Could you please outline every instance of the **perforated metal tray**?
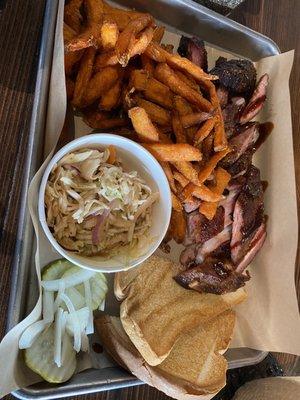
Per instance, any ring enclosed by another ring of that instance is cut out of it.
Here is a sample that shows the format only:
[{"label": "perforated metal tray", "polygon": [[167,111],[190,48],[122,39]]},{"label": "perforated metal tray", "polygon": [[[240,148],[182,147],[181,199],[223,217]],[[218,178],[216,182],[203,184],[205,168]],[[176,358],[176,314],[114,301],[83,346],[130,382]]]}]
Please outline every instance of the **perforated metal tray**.
[{"label": "perforated metal tray", "polygon": [[[47,0],[45,10],[43,30],[40,47],[40,51],[34,103],[32,115],[29,141],[27,151],[27,159],[24,171],[24,182],[16,246],[13,268],[13,276],[8,317],[8,330],[25,317],[32,307],[35,301],[34,294],[36,290],[35,273],[33,260],[34,250],[34,238],[33,229],[27,208],[27,194],[29,183],[42,161],[45,119],[54,37],[58,0]],[[206,8],[189,0],[119,0],[114,2],[122,6],[148,12],[167,25],[174,27],[178,30],[191,35],[196,35],[212,45],[254,61],[261,58],[281,53],[278,46],[270,39]],[[73,376],[72,380],[60,385],[52,385],[45,382],[33,385],[25,389],[14,391],[14,396],[23,399],[35,398],[46,399],[59,398],[114,389],[134,385],[138,385],[142,383],[123,369],[116,366],[102,369],[93,369],[87,370]],[[225,353],[229,363],[229,368],[233,368],[258,363],[268,354],[250,349],[230,349]]]}]

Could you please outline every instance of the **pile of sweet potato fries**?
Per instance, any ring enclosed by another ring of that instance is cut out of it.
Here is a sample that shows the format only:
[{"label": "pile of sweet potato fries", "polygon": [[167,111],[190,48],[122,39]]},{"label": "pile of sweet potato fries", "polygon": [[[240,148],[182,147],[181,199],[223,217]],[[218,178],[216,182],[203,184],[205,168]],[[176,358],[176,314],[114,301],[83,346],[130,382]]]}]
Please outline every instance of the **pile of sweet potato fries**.
[{"label": "pile of sweet potato fries", "polygon": [[230,179],[230,174],[216,164],[229,153],[220,105],[213,80],[218,78],[204,72],[201,68],[185,58],[173,53],[173,46],[160,44],[164,34],[164,27],[157,26],[151,15],[112,7],[101,0],[70,0],[65,7],[64,29],[66,85],[68,98],[87,124],[98,132],[112,131],[137,141],[155,156],[163,168],[168,179],[172,193],[173,210],[169,233],[178,243],[182,242],[185,235],[185,221],[183,205],[197,198],[201,200],[199,211],[211,220],[214,216],[219,202]]}]

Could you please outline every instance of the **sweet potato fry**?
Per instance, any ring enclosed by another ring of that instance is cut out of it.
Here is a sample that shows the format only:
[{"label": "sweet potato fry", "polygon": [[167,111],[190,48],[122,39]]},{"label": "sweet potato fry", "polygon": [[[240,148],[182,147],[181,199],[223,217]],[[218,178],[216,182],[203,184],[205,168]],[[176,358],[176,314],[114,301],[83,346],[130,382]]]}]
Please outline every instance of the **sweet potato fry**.
[{"label": "sweet potato fry", "polygon": [[140,17],[130,21],[124,30],[120,34],[118,40],[116,44],[116,52],[119,63],[123,66],[126,66],[129,60],[129,48],[130,46],[136,38],[137,34],[141,32],[145,28],[153,23],[153,17],[149,14],[145,14]]},{"label": "sweet potato fry", "polygon": [[100,33],[101,43],[103,50],[106,51],[114,48],[118,39],[119,31],[117,24],[115,22],[105,21],[104,21],[100,29]]},{"label": "sweet potato fry", "polygon": [[99,98],[113,86],[119,77],[119,69],[116,67],[106,67],[94,75],[90,80],[87,86],[83,102],[85,107],[86,106],[90,105]]},{"label": "sweet potato fry", "polygon": [[164,35],[165,31],[165,27],[163,26],[160,26],[156,27],[156,28],[154,32],[153,38],[153,42],[157,43],[158,44],[160,43]]},{"label": "sweet potato fry", "polygon": [[80,12],[80,8],[83,2],[83,0],[71,0],[65,5],[64,12],[64,20],[75,32],[76,33],[80,32],[83,18]]},{"label": "sweet potato fry", "polygon": [[172,201],[172,207],[175,211],[180,212],[182,209],[183,208],[182,205],[180,201],[174,193],[172,191],[171,195]]},{"label": "sweet potato fry", "polygon": [[200,124],[200,123],[212,118],[212,115],[208,113],[204,112],[198,112],[200,113],[195,113],[183,115],[181,118],[181,121],[184,128],[185,128]]},{"label": "sweet potato fry", "polygon": [[214,138],[213,131],[203,140],[201,147],[203,155],[203,160],[202,160],[204,163],[208,161],[211,157],[213,152],[213,142]]},{"label": "sweet potato fry", "polygon": [[83,55],[84,51],[85,50],[80,50],[78,51],[67,53],[66,52],[64,56],[65,72],[67,76],[71,75],[74,71],[75,66],[76,67],[80,60]]},{"label": "sweet potato fry", "polygon": [[159,132],[153,124],[147,113],[143,108],[139,107],[135,107],[130,109],[128,113],[132,123],[135,130],[138,135],[139,139],[145,142],[159,142]]},{"label": "sweet potato fry", "polygon": [[210,102],[205,99],[202,95],[189,87],[186,83],[179,79],[172,69],[165,63],[160,63],[156,68],[155,73],[155,77],[160,81],[164,83],[175,93],[180,95],[192,104],[196,105],[200,110],[208,111],[212,111],[212,106]]},{"label": "sweet potato fry", "polygon": [[72,100],[74,91],[74,87],[75,85],[74,83],[70,78],[66,77],[66,86],[67,98],[68,100]]},{"label": "sweet potato fry", "polygon": [[185,132],[178,113],[174,112],[172,118],[172,126],[174,134],[175,134],[177,144],[178,143],[186,143],[186,139]]},{"label": "sweet potato fry", "polygon": [[194,143],[195,145],[199,145],[211,132],[214,127],[215,123],[215,118],[211,118],[204,122],[202,126],[199,128],[195,134],[194,139]]},{"label": "sweet potato fry", "polygon": [[169,163],[167,162],[160,162],[160,164],[164,171],[169,183],[171,189],[175,194],[177,191],[174,180],[173,174]]},{"label": "sweet potato fry", "polygon": [[109,152],[109,157],[107,161],[108,164],[114,164],[116,160],[116,150],[115,146],[111,145],[108,146]]},{"label": "sweet potato fry", "polygon": [[122,79],[118,79],[112,87],[105,93],[101,96],[99,103],[99,108],[100,110],[109,111],[115,108],[119,105],[120,101],[121,94],[122,88]]},{"label": "sweet potato fry", "polygon": [[197,171],[191,163],[186,161],[176,161],[178,162],[173,162],[172,165],[189,181],[194,183],[197,184],[198,184],[198,175]]},{"label": "sweet potato fry", "polygon": [[170,109],[174,108],[173,107],[173,94],[169,88],[166,85],[151,77],[148,82],[145,89],[144,94],[145,98],[158,104],[165,108]]},{"label": "sweet potato fry", "polygon": [[206,79],[209,80],[213,80],[219,78],[216,76],[207,74],[198,66],[193,63],[187,59],[180,56],[176,54],[170,54],[159,46],[158,44],[151,42],[146,50],[146,54],[157,62],[165,62],[170,66],[190,75],[198,82],[200,82]]},{"label": "sweet potato fry", "polygon": [[114,50],[110,50],[112,51],[105,52],[97,55],[95,63],[95,72],[97,72],[104,68],[108,66],[113,66],[118,64],[118,61],[116,53]]},{"label": "sweet potato fry", "polygon": [[96,111],[89,111],[91,112],[86,112],[84,116],[83,117],[84,122],[92,128],[94,129],[105,130],[109,130],[122,127],[128,126],[128,120],[124,118],[120,118],[116,117],[111,118],[108,113]]},{"label": "sweet potato fry", "polygon": [[173,174],[174,179],[180,184],[182,188],[183,188],[189,184],[189,180],[182,174],[179,172],[175,171]]},{"label": "sweet potato fry", "polygon": [[214,140],[214,150],[215,152],[219,152],[223,150],[227,147],[228,144],[224,126],[224,124],[222,112],[220,106],[218,108],[218,113],[216,117],[215,118],[214,133],[215,131]]},{"label": "sweet potato fry", "polygon": [[178,212],[173,209],[172,211],[170,225],[170,235],[178,244],[182,243],[185,237],[186,231],[186,221],[184,216],[183,211]]},{"label": "sweet potato fry", "polygon": [[149,74],[147,71],[143,70],[134,69],[130,74],[130,79],[129,84],[130,88],[134,88],[134,89],[139,91],[143,91],[146,89],[149,78]]},{"label": "sweet potato fry", "polygon": [[202,157],[201,153],[199,150],[188,144],[166,144],[156,143],[152,144],[142,143],[141,144],[160,161],[168,161],[172,162],[183,161],[200,161]]},{"label": "sweet potato fry", "polygon": [[168,111],[161,107],[149,101],[145,100],[141,98],[137,98],[136,101],[138,106],[144,108],[147,113],[152,121],[157,124],[165,126],[166,125],[170,125],[171,123],[171,119],[170,114]]},{"label": "sweet potato fry", "polygon": [[[198,177],[199,181],[200,184],[204,182],[205,182],[215,168],[218,162],[223,158],[230,152],[230,148],[226,148],[226,149],[214,154],[208,161],[204,166],[199,173]],[[213,201],[215,200],[211,200],[209,201]]]},{"label": "sweet potato fry", "polygon": [[88,84],[90,80],[92,73],[96,50],[94,47],[90,47],[84,51],[84,54],[81,60],[78,72],[76,78],[74,91],[72,104],[76,107],[79,108],[82,106],[85,92]]},{"label": "sweet potato fry", "polygon": [[[128,51],[128,59],[127,63],[128,63],[129,59],[137,55],[144,53],[144,52],[153,38],[154,29],[152,27],[148,27],[141,33],[137,39],[132,41],[129,46]],[[122,66],[128,65],[127,64],[123,64],[120,62]]]},{"label": "sweet potato fry", "polygon": [[65,47],[67,51],[75,51],[86,48],[92,46],[98,47],[100,28],[103,18],[103,4],[102,0],[85,0],[86,11],[87,19],[87,23],[86,27],[82,33],[71,40]]},{"label": "sweet potato fry", "polygon": [[134,19],[138,18],[144,14],[142,13],[131,10],[126,10],[113,7],[108,4],[104,2],[103,1],[104,15],[104,19],[107,20],[117,23],[118,27],[120,31],[123,31],[131,20]]},{"label": "sweet potato fry", "polygon": [[180,116],[188,115],[189,114],[193,114],[193,112],[192,108],[188,102],[180,96],[176,95],[173,100],[175,109],[177,110]]},{"label": "sweet potato fry", "polygon": [[222,196],[217,194],[213,192],[206,186],[202,184],[200,185],[196,185],[191,182],[189,184],[185,186],[182,192],[180,197],[184,200],[188,200],[192,196],[194,196],[201,199],[202,200],[210,202],[215,202],[220,200]]},{"label": "sweet potato fry", "polygon": [[173,53],[174,47],[173,45],[169,44],[161,44],[161,47],[166,51],[171,54]]},{"label": "sweet potato fry", "polygon": [[194,81],[192,77],[187,77],[183,72],[174,70],[175,74],[179,77],[178,78],[184,82],[190,87],[194,90],[198,92],[200,91],[199,85]]},{"label": "sweet potato fry", "polygon": [[[227,186],[231,176],[227,171],[219,167],[219,168],[216,169],[215,174],[216,183],[214,187],[210,187],[211,191],[219,195],[222,195],[224,191]],[[199,207],[199,211],[204,215],[205,215],[207,219],[212,220],[216,212],[218,206],[218,202],[202,202]]]}]

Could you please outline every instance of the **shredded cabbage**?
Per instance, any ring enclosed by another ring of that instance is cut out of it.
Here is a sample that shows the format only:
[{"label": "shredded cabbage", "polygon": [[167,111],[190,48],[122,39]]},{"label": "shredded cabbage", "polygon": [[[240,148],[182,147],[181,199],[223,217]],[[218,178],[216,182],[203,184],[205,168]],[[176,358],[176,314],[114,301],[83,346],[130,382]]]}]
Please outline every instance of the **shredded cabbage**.
[{"label": "shredded cabbage", "polygon": [[52,170],[47,183],[45,194],[45,206],[48,225],[59,244],[67,250],[74,251],[87,256],[95,255],[110,256],[137,245],[148,233],[151,225],[151,217],[152,205],[159,197],[158,193],[152,193],[151,189],[138,175],[136,171],[125,172],[122,166],[118,161],[113,165],[107,163],[110,154],[109,149],[102,150],[85,148],[78,150],[63,157]]}]

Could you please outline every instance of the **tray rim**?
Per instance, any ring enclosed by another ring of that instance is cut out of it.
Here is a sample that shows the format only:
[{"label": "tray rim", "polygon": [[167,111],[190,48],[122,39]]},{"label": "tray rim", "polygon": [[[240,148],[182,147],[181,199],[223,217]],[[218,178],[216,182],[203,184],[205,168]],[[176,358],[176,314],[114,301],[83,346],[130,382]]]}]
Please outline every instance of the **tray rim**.
[{"label": "tray rim", "polygon": [[[8,311],[6,332],[19,322],[22,312],[21,308],[22,297],[18,294],[18,290],[24,283],[24,262],[22,270],[22,265],[26,244],[31,241],[34,234],[27,207],[27,194],[30,181],[35,172],[41,160],[41,156],[34,159],[34,152],[38,146],[38,142],[43,139],[38,137],[37,131],[43,127],[44,123],[44,116],[46,104],[43,101],[43,96],[47,96],[50,74],[49,64],[46,76],[44,66],[52,60],[52,56],[58,0],[46,0],[42,31],[39,49],[39,53],[35,91],[27,148],[27,156],[24,168],[23,182],[21,194],[21,205],[18,218],[19,223],[18,226],[17,237],[12,266],[12,277]],[[65,389],[63,393],[54,394],[47,394],[48,389],[45,394],[37,395],[29,388],[21,389],[11,392],[14,396],[21,399],[38,398],[44,399],[59,398],[81,394],[98,392],[106,390],[110,390],[130,386],[144,384],[129,373],[123,373],[123,377],[121,381],[115,382],[108,380],[105,382],[96,384],[91,387],[85,387],[79,388],[68,393]],[[237,22],[230,19],[190,0],[175,0],[174,2],[194,9],[206,16],[212,20],[216,20],[231,28],[260,41],[268,45],[269,56],[281,53],[277,44],[273,40],[262,34],[242,25]],[[269,352],[260,352],[260,356],[257,359],[257,363],[263,360]],[[52,28],[51,39],[47,36]],[[25,254],[25,258],[28,263],[28,255]],[[117,366],[111,369],[120,370]],[[26,231],[26,240],[23,239]],[[56,385],[52,391],[55,392]]]}]

